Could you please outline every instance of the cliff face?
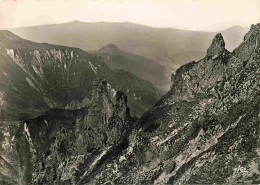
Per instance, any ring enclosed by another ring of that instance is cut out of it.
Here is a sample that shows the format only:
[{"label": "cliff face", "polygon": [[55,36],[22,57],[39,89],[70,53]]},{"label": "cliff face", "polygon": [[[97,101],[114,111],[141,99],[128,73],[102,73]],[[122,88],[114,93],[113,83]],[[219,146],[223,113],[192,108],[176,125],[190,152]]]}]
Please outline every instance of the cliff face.
[{"label": "cliff face", "polygon": [[76,110],[53,109],[35,119],[30,119],[24,122],[15,122],[7,127],[3,127],[2,143],[1,150],[4,154],[1,160],[1,180],[10,184],[74,184],[102,184],[106,183],[127,184],[166,184],[189,183],[193,184],[206,183],[260,183],[260,45],[260,24],[252,26],[240,46],[230,53],[225,48],[225,43],[221,34],[217,34],[209,48],[205,57],[197,62],[191,62],[179,68],[172,77],[172,89],[162,97],[153,108],[148,111],[139,119],[131,119],[125,93],[115,91],[105,80],[94,81],[89,101]]}]

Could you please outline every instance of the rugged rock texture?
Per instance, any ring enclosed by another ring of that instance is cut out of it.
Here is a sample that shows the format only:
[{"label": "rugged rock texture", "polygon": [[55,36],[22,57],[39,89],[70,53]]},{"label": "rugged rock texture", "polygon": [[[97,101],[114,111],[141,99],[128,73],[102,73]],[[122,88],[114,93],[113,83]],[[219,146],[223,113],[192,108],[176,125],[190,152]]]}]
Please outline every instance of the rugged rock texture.
[{"label": "rugged rock texture", "polygon": [[225,44],[222,34],[218,33],[214,38],[210,46],[207,51],[207,56],[210,57],[216,58],[217,57],[221,55],[225,55],[227,52],[227,50],[225,48]]},{"label": "rugged rock texture", "polygon": [[260,98],[259,93],[260,81],[259,40],[260,35],[258,32],[260,25],[253,25],[246,36],[244,41],[234,52],[230,53],[224,48],[224,42],[221,35],[217,34],[208,50],[207,56],[198,62],[191,62],[178,69],[172,77],[172,88],[150,111],[146,112],[136,124],[138,128],[129,136],[129,147],[103,170],[101,174],[92,179],[91,183],[101,183],[110,182],[128,184],[142,183],[149,184],[168,184],[189,183],[194,184],[221,183],[260,183]]},{"label": "rugged rock texture", "polygon": [[[54,109],[47,112],[41,116],[16,125],[16,130],[6,127],[3,138],[7,141],[2,143],[2,148],[4,151],[1,161],[1,173],[3,182],[13,184],[80,184],[86,182],[99,171],[100,166],[105,163],[112,157],[118,154],[127,143],[127,138],[133,126],[135,119],[130,117],[129,107],[127,105],[127,98],[124,93],[115,91],[105,80],[99,80],[94,82],[92,94],[92,98],[88,106],[81,109],[75,110]],[[14,167],[14,160],[19,164]],[[10,135],[10,131],[15,132]],[[9,154],[16,154],[11,156]]]},{"label": "rugged rock texture", "polygon": [[260,183],[260,52],[260,24],[252,26],[250,30],[246,35],[242,44],[231,53],[226,50],[224,41],[221,35],[217,34],[209,48],[205,57],[197,62],[191,62],[179,68],[172,77],[172,89],[162,97],[153,108],[148,111],[138,120],[130,117],[125,94],[117,92],[103,80],[95,81],[91,97],[86,107],[76,110],[54,109],[35,119],[31,119],[24,122],[17,122],[7,127],[3,127],[3,133],[0,137],[2,141],[1,177],[3,182],[11,184],[135,184],[201,184]]}]

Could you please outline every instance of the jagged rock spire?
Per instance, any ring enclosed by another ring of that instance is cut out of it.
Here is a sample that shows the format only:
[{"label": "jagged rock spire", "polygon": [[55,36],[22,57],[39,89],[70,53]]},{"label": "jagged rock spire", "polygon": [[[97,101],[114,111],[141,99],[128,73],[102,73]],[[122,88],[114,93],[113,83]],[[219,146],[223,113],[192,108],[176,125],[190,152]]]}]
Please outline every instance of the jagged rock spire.
[{"label": "jagged rock spire", "polygon": [[207,56],[210,57],[217,56],[221,55],[226,52],[225,45],[225,43],[223,37],[221,33],[220,33],[216,34],[216,35],[212,41],[211,45],[210,46],[207,51]]}]

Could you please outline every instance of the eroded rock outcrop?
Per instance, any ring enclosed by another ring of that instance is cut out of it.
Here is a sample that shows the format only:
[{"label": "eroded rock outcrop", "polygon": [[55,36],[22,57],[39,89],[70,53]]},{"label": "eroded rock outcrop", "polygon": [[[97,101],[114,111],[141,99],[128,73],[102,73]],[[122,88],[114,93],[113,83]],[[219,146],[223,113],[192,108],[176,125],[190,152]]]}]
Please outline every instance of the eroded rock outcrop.
[{"label": "eroded rock outcrop", "polygon": [[224,39],[221,33],[218,33],[214,38],[212,41],[212,42],[210,46],[207,51],[207,56],[210,57],[214,58],[218,57],[222,55],[222,56],[228,53],[228,52],[225,48],[225,44]]}]

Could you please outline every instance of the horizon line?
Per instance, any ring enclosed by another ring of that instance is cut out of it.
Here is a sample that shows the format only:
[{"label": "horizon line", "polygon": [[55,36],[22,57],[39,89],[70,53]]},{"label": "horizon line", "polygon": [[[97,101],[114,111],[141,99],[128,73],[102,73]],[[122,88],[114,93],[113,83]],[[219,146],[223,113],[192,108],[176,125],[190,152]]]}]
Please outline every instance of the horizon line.
[{"label": "horizon line", "polygon": [[[159,27],[143,24],[126,21],[118,22],[104,21],[86,22],[78,20],[74,20],[74,21],[65,22],[57,23],[51,23],[35,25],[21,26],[5,28],[2,29],[2,27],[0,30],[9,30],[23,28],[37,27],[46,26],[60,25],[65,24],[76,23],[91,24],[105,23],[114,24],[132,24],[141,26],[146,27],[158,29],[170,29],[181,30],[188,31],[201,32],[216,33],[222,31],[224,31],[233,27],[248,28],[250,28],[250,26],[232,25],[221,30],[216,31],[198,30],[188,29],[172,27]],[[253,25],[253,24],[254,23],[250,24]]]}]

